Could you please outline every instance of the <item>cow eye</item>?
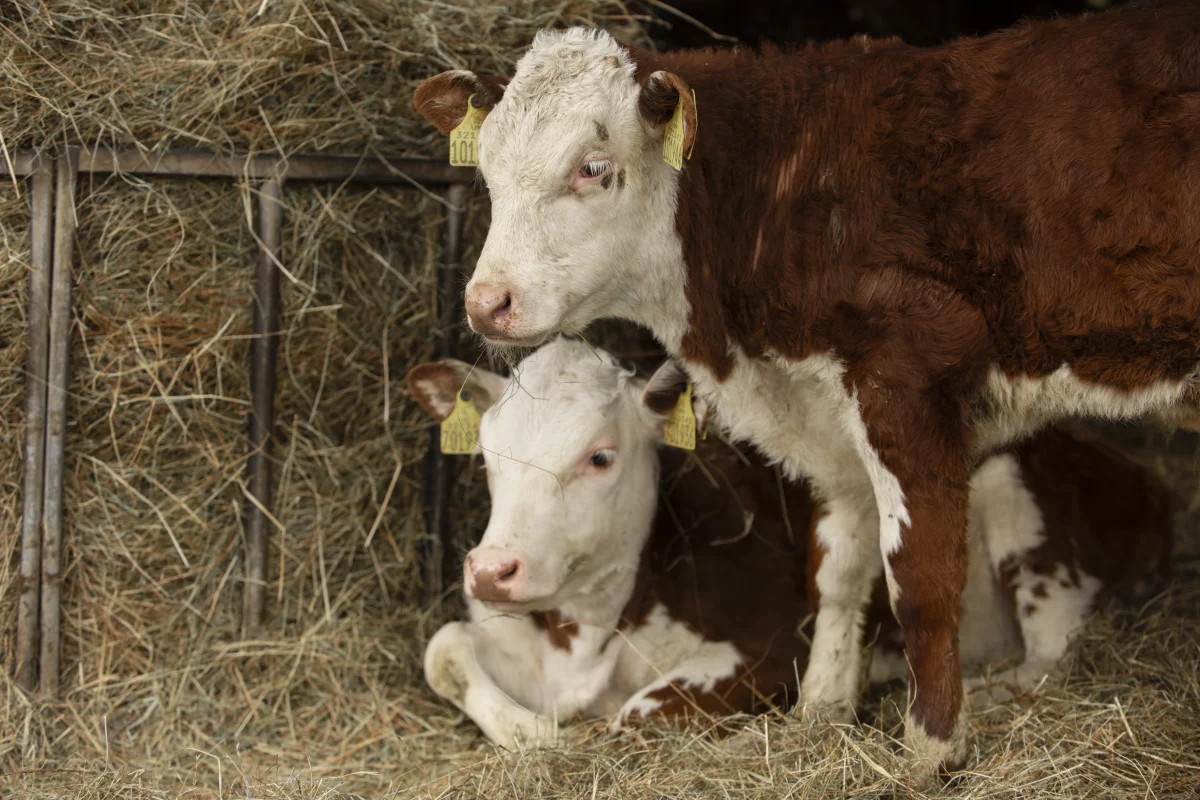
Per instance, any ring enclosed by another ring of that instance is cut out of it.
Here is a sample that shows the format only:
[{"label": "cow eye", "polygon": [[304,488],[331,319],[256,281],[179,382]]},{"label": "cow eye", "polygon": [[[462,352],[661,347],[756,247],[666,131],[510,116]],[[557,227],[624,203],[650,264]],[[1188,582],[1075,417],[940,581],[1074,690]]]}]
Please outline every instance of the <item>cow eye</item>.
[{"label": "cow eye", "polygon": [[596,160],[586,162],[579,168],[579,177],[588,180],[593,180],[601,177],[607,173],[611,167],[610,161],[606,160]]},{"label": "cow eye", "polygon": [[588,462],[591,466],[600,469],[608,468],[613,462],[615,458],[615,451],[610,449],[602,449],[594,452],[589,458]]}]

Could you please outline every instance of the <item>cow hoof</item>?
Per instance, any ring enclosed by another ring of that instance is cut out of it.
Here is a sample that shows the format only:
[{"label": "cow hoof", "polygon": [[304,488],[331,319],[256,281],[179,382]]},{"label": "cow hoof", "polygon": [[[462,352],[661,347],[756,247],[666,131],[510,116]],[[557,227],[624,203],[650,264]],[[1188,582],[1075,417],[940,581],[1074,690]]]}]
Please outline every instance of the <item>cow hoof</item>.
[{"label": "cow hoof", "polygon": [[825,722],[845,724],[853,724],[856,720],[855,708],[853,702],[845,700],[828,703],[810,703],[800,702],[795,708],[793,713],[799,719],[811,722]]},{"label": "cow hoof", "polygon": [[983,678],[974,678],[964,681],[964,696],[972,711],[981,711],[1008,703],[1018,695],[1009,687],[1003,684],[989,682]]},{"label": "cow hoof", "polygon": [[727,736],[718,743],[720,750],[732,756],[758,756],[764,752],[767,739],[763,733],[749,728],[746,728]]},{"label": "cow hoof", "polygon": [[906,720],[904,743],[909,766],[908,779],[913,788],[923,791],[934,787],[946,780],[950,779],[965,766],[967,751],[967,712],[964,704],[950,737],[945,739],[931,735],[910,717]]}]

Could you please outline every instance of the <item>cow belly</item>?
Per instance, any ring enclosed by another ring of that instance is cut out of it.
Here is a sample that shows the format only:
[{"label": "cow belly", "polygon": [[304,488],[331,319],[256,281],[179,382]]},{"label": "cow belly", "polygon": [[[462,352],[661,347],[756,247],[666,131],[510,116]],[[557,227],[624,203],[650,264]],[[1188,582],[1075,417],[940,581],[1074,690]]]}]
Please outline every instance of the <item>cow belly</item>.
[{"label": "cow belly", "polygon": [[991,453],[1059,420],[1070,417],[1088,417],[1110,419],[1135,419],[1155,416],[1170,420],[1188,410],[1182,408],[1184,395],[1191,381],[1161,381],[1136,390],[1126,391],[1080,380],[1065,364],[1053,373],[1038,377],[1019,376],[1009,377],[993,366],[974,408],[978,453]]}]

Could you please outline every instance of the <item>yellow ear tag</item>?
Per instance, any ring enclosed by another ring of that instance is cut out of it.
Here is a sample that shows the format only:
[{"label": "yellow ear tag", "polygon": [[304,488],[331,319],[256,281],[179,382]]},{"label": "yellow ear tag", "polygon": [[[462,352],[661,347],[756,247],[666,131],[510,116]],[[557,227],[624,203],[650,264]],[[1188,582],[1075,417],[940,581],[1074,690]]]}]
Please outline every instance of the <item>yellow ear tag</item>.
[{"label": "yellow ear tag", "polygon": [[[683,148],[685,129],[683,117],[683,97],[678,101],[672,116],[667,125],[664,133],[663,152],[663,160],[675,169],[681,170],[684,157]],[[692,145],[685,157],[690,159],[695,142],[694,135]],[[693,105],[695,108],[695,91],[692,90]],[[698,110],[696,116],[696,124],[698,129]]]},{"label": "yellow ear tag", "polygon": [[451,454],[468,455],[473,453],[479,437],[481,416],[468,391],[462,389],[457,396],[454,408],[446,419],[440,424],[440,446],[442,454]]},{"label": "yellow ear tag", "polygon": [[664,433],[664,441],[669,446],[690,451],[695,450],[696,442],[696,420],[692,406],[692,384],[688,382],[684,391],[680,396],[667,421]]},{"label": "yellow ear tag", "polygon": [[461,123],[450,132],[449,139],[450,150],[449,163],[453,166],[478,166],[478,133],[481,125],[487,114],[485,109],[476,106],[476,95],[472,94],[468,99],[468,106],[466,115]]}]

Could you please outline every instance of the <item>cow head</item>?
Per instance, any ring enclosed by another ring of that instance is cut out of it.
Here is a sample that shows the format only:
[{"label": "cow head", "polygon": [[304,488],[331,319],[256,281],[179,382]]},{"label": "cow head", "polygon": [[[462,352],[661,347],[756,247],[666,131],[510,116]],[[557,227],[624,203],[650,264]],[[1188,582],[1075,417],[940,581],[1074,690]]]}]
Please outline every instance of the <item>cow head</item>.
[{"label": "cow head", "polygon": [[470,327],[494,344],[533,346],[557,331],[578,331],[598,317],[618,316],[646,323],[662,310],[663,297],[681,295],[682,263],[674,219],[678,174],[662,158],[663,131],[682,97],[684,106],[684,152],[689,152],[696,129],[695,105],[690,91],[679,77],[662,71],[640,76],[629,52],[603,31],[575,28],[562,32],[540,32],[510,82],[462,71],[446,72],[422,83],[413,99],[419,111],[445,133],[465,117],[469,94],[490,110],[479,132],[479,166],[492,200],[492,225],[465,294]]},{"label": "cow head", "polygon": [[619,610],[625,600],[614,595],[630,592],[657,503],[659,462],[656,450],[666,419],[687,380],[671,361],[647,381],[637,379],[611,356],[580,342],[558,338],[525,358],[507,379],[462,362],[447,360],[423,364],[408,371],[410,392],[433,418],[440,421],[452,411],[456,396],[463,388],[483,411],[478,448],[483,460],[493,509],[480,544],[469,553],[463,568],[467,595],[496,607],[522,611],[568,609],[612,599]]}]

